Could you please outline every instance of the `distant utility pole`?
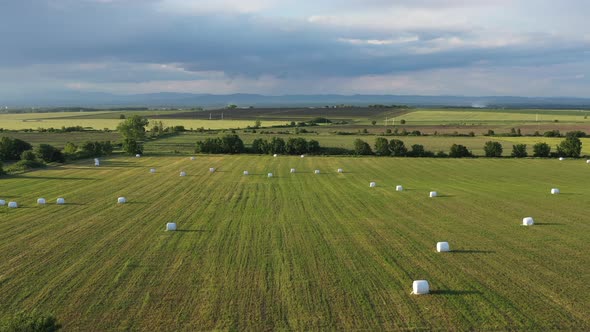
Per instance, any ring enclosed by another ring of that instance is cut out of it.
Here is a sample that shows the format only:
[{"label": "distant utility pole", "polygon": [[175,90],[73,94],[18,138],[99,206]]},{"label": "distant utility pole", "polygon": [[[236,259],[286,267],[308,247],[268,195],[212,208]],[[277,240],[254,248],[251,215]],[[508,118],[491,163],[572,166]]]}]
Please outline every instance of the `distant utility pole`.
[{"label": "distant utility pole", "polygon": [[223,111],[221,114],[221,120],[223,120]]},{"label": "distant utility pole", "polygon": [[210,121],[212,118],[212,114],[210,112],[209,119]]}]

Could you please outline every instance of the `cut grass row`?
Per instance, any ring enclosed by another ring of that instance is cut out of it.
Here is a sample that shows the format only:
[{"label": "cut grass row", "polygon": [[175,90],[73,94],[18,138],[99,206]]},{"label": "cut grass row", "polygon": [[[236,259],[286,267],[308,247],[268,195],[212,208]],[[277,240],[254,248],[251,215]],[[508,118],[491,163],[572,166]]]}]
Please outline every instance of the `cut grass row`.
[{"label": "cut grass row", "polygon": [[[0,250],[6,259],[0,260],[0,315],[21,308],[39,307],[56,313],[66,329],[128,329],[177,330],[229,329],[357,329],[380,330],[397,329],[516,330],[561,329],[588,330],[590,323],[586,313],[590,300],[585,290],[590,260],[585,253],[588,240],[587,208],[590,203],[588,166],[581,161],[531,160],[437,160],[433,159],[210,156],[191,161],[187,158],[164,157],[116,158],[102,161],[104,166],[94,169],[88,161],[2,180],[1,197],[17,200],[24,207],[14,210],[0,209]],[[429,279],[434,291],[431,296],[409,296],[413,279]],[[39,195],[51,200],[62,195],[70,205],[37,207],[33,203]],[[436,254],[433,247],[437,241],[449,241],[455,253]],[[529,228],[519,226],[522,217],[532,215],[539,225]],[[164,233],[165,222],[177,221],[180,231]],[[116,197],[125,195],[131,203],[117,206]],[[550,187],[560,187],[563,195],[549,196]],[[443,197],[427,199],[429,190],[437,190]],[[394,192],[395,184],[403,184],[407,191]],[[378,188],[368,188],[369,181],[377,181]],[[189,173],[185,179],[178,176],[180,169]],[[217,167],[219,172],[209,174],[208,167]],[[157,174],[149,174],[149,167],[157,167]],[[242,176],[242,170],[250,170],[251,176]],[[271,170],[277,177],[265,178]],[[299,173],[288,174],[293,166]],[[346,173],[335,173],[340,166]],[[317,168],[322,174],[311,174]]]}]

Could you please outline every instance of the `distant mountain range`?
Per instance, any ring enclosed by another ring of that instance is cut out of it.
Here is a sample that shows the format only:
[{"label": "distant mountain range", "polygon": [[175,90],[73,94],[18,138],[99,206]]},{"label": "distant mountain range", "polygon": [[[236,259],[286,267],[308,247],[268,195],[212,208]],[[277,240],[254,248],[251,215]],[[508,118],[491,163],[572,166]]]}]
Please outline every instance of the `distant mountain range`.
[{"label": "distant mountain range", "polygon": [[162,93],[122,95],[103,93],[62,93],[44,97],[18,98],[11,100],[0,100],[0,106],[17,107],[128,107],[134,106],[153,107],[199,107],[212,108],[221,107],[231,104],[235,104],[239,107],[270,107],[309,106],[322,107],[328,105],[347,105],[364,106],[372,104],[424,106],[432,107],[436,106],[447,107],[487,107],[500,108],[504,107],[527,108],[590,108],[590,98],[546,97],[483,96],[479,97],[455,96],[385,95],[339,95],[335,94],[317,95],[294,95],[268,96],[256,94],[230,94],[226,95],[175,93]]}]

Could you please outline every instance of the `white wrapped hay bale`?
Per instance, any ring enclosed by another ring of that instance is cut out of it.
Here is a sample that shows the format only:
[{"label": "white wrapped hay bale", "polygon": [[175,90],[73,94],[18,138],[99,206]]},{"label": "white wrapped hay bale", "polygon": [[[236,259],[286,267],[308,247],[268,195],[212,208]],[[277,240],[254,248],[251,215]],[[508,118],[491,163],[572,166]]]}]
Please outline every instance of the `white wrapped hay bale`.
[{"label": "white wrapped hay bale", "polygon": [[338,168],[337,171],[337,173],[343,173],[343,169],[342,168]]},{"label": "white wrapped hay bale", "polygon": [[438,195],[436,191],[431,191],[429,195],[429,197],[434,198],[432,197],[437,197]]},{"label": "white wrapped hay bale", "polygon": [[560,162],[561,161],[565,160],[565,158],[563,157],[559,157]]},{"label": "white wrapped hay bale", "polygon": [[376,182],[370,182],[370,186],[371,188],[376,187]]},{"label": "white wrapped hay bale", "polygon": [[190,157],[191,162],[192,161],[196,160],[196,158],[194,157]]},{"label": "white wrapped hay bale", "polygon": [[590,164],[590,159],[585,162],[588,164]]},{"label": "white wrapped hay bale", "polygon": [[17,202],[11,201],[8,204],[8,208],[17,208],[18,206]]},{"label": "white wrapped hay bale", "polygon": [[209,168],[209,172],[214,173],[216,169],[212,167],[213,168]]},{"label": "white wrapped hay bale", "polygon": [[94,161],[94,165],[98,167],[99,165],[100,167],[100,162],[98,158],[95,158]]},{"label": "white wrapped hay bale", "polygon": [[524,217],[522,221],[524,226],[530,226],[534,224],[534,221],[532,217]]},{"label": "white wrapped hay bale", "polygon": [[6,201],[5,200],[1,200],[0,198],[0,206],[5,206],[6,205]]},{"label": "white wrapped hay bale", "polygon": [[291,168],[290,171],[290,173],[295,173],[296,171],[296,169],[295,168]]},{"label": "white wrapped hay bale", "polygon": [[141,157],[141,154],[136,154],[137,159],[138,158]]},{"label": "white wrapped hay bale", "polygon": [[403,191],[403,186],[401,185],[397,185],[396,187],[396,191],[400,192]]},{"label": "white wrapped hay bale", "polygon": [[273,177],[273,173],[268,173],[267,176],[269,178]]},{"label": "white wrapped hay bale", "polygon": [[277,157],[279,155],[277,154],[273,154],[273,157]]},{"label": "white wrapped hay bale", "polygon": [[306,156],[302,154],[300,157],[303,158]]},{"label": "white wrapped hay bale", "polygon": [[412,294],[419,295],[429,294],[429,284],[427,280],[417,280],[413,281],[413,289]]},{"label": "white wrapped hay bale", "polygon": [[46,204],[46,200],[43,198],[38,198],[37,200],[37,204],[41,205],[45,205]]},{"label": "white wrapped hay bale", "polygon": [[155,168],[151,168],[150,171],[150,173],[156,173],[156,169]]},{"label": "white wrapped hay bale", "polygon": [[119,204],[123,204],[127,202],[126,198],[124,197],[118,197],[117,202]]},{"label": "white wrapped hay bale", "polygon": [[61,205],[65,204],[65,199],[60,197],[60,199],[59,197],[56,201],[56,204]]},{"label": "white wrapped hay bale", "polygon": [[314,172],[314,174],[320,174],[320,170],[317,170],[317,168]]},{"label": "white wrapped hay bale", "polygon": [[447,242],[437,242],[436,248],[437,252],[449,252],[450,250],[449,243]]},{"label": "white wrapped hay bale", "polygon": [[177,226],[176,223],[167,223],[166,226],[166,231],[175,231],[177,230]]},{"label": "white wrapped hay bale", "polygon": [[249,171],[243,171],[243,175],[249,175]]},{"label": "white wrapped hay bale", "polygon": [[180,175],[181,177],[185,177],[187,175],[186,172],[182,171],[181,170]]},{"label": "white wrapped hay bale", "polygon": [[551,194],[560,194],[560,190],[557,188],[552,188],[551,190]]}]

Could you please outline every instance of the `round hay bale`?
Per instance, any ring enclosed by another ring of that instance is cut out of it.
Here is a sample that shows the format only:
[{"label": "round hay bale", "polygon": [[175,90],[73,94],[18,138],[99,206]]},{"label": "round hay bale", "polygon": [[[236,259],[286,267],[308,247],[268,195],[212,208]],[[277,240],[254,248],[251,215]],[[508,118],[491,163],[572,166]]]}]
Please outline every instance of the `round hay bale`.
[{"label": "round hay bale", "polygon": [[141,157],[141,154],[136,154],[136,158],[137,158]]},{"label": "round hay bale", "polygon": [[150,171],[150,173],[156,173],[156,169],[155,168],[151,168]]},{"label": "round hay bale", "polygon": [[295,168],[291,168],[290,171],[290,173],[296,173],[296,169]]},{"label": "round hay bale", "polygon": [[166,231],[175,231],[177,230],[177,226],[176,223],[167,223],[166,226]]},{"label": "round hay bale", "polygon": [[561,161],[565,160],[565,158],[563,157],[559,157],[560,162]]},{"label": "round hay bale", "polygon": [[523,218],[522,222],[524,226],[530,226],[534,224],[534,221],[532,217],[527,217]]},{"label": "round hay bale", "polygon": [[419,295],[429,294],[429,284],[427,280],[417,280],[413,281],[413,290],[412,294]]},{"label": "round hay bale", "polygon": [[590,159],[585,161],[587,162],[585,163],[590,164]]},{"label": "round hay bale", "polygon": [[277,154],[273,154],[273,157],[277,157],[279,155]]},{"label": "round hay bale", "polygon": [[560,190],[557,188],[552,188],[551,190],[551,194],[560,194]]},{"label": "round hay bale", "polygon": [[403,186],[401,185],[397,185],[396,187],[396,191],[400,192],[403,191]]},{"label": "round hay bale", "polygon": [[243,175],[249,175],[249,172],[247,171],[243,171]]},{"label": "round hay bale", "polygon": [[6,201],[5,200],[1,200],[0,198],[0,206],[5,206],[6,205]]},{"label": "round hay bale", "polygon": [[209,168],[209,172],[212,173],[214,173],[216,169],[212,167],[213,168]]},{"label": "round hay bale", "polygon": [[46,200],[43,198],[38,198],[37,200],[37,204],[41,205],[45,205],[46,204]]},{"label": "round hay bale", "polygon": [[17,202],[11,201],[8,204],[8,208],[18,208],[18,206]]},{"label": "round hay bale", "polygon": [[61,205],[65,204],[65,199],[60,197],[60,199],[59,197],[56,201],[56,204]]},{"label": "round hay bale", "polygon": [[197,159],[193,156],[194,157],[190,157],[190,160],[193,161]]},{"label": "round hay bale", "polygon": [[187,175],[186,172],[182,171],[181,170],[180,175],[181,177],[185,177]]},{"label": "round hay bale", "polygon": [[438,195],[436,191],[431,191],[429,195],[429,197],[434,198],[432,197],[437,197]]},{"label": "round hay bale", "polygon": [[337,169],[337,173],[343,173],[343,169],[342,168],[338,168],[340,169]]},{"label": "round hay bale", "polygon": [[371,188],[376,187],[376,182],[370,182],[370,186]]},{"label": "round hay bale", "polygon": [[127,202],[126,198],[124,197],[118,197],[117,202],[119,204],[123,204]]},{"label": "round hay bale", "polygon": [[320,170],[317,170],[317,168],[314,172],[314,174],[320,174]]},{"label": "round hay bale", "polygon": [[437,252],[449,252],[450,250],[449,243],[447,242],[437,242],[436,248]]},{"label": "round hay bale", "polygon": [[303,158],[306,156],[302,154],[300,157]]},{"label": "round hay bale", "polygon": [[273,173],[268,173],[267,176],[269,178],[273,177]]}]

